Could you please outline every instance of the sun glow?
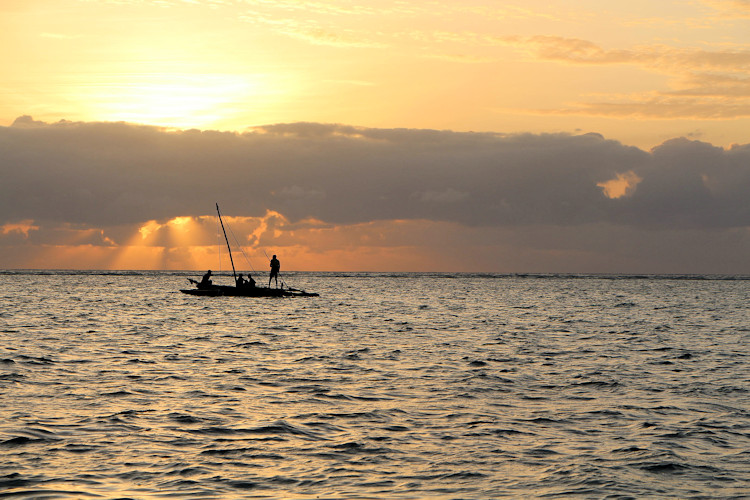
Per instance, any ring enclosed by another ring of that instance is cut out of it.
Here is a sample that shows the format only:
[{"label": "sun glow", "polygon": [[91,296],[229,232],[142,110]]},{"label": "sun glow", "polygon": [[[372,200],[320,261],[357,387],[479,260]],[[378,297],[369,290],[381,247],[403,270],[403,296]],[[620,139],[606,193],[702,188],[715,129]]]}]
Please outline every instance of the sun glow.
[{"label": "sun glow", "polygon": [[92,85],[89,115],[105,117],[109,121],[121,121],[162,125],[167,127],[186,128],[221,127],[221,123],[230,123],[239,111],[245,113],[262,103],[265,107],[273,93],[261,78],[247,75],[215,74],[149,74],[123,77],[114,82]]},{"label": "sun glow", "polygon": [[139,233],[144,241],[148,239],[152,234],[159,230],[162,226],[153,220],[149,221],[139,228]]}]

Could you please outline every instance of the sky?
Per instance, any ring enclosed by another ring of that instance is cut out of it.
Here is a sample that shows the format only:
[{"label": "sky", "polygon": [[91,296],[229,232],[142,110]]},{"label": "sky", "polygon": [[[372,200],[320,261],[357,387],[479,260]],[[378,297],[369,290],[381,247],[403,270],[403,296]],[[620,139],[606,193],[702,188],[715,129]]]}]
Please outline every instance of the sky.
[{"label": "sky", "polygon": [[0,169],[0,268],[143,269],[216,269],[230,265],[219,257],[215,202],[221,205],[245,270],[267,271],[267,254],[277,253],[286,270],[750,274],[750,0],[575,1],[504,0],[420,1],[346,0],[3,0],[0,9]]}]

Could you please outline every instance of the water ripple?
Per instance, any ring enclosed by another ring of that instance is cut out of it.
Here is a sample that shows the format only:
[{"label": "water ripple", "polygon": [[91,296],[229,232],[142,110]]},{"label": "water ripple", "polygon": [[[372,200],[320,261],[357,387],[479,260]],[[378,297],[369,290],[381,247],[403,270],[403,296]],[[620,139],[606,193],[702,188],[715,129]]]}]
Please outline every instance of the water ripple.
[{"label": "water ripple", "polygon": [[298,300],[201,299],[176,293],[186,275],[179,273],[45,273],[43,287],[33,272],[2,273],[5,300],[0,306],[0,497],[43,498],[518,498],[741,498],[750,492],[750,383],[747,367],[750,323],[746,310],[750,279],[525,275],[289,274],[299,286],[321,292],[321,297]]}]

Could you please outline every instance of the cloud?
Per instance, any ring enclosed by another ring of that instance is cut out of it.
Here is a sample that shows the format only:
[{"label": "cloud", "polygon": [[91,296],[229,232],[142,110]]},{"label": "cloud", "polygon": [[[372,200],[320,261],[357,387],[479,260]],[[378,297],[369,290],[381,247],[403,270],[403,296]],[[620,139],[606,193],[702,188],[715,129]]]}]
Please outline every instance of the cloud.
[{"label": "cloud", "polygon": [[450,187],[442,191],[427,191],[414,193],[413,196],[423,202],[430,203],[455,203],[467,200],[471,195],[467,192],[458,191],[455,189]]},{"label": "cloud", "polygon": [[39,226],[34,225],[32,220],[24,220],[17,223],[7,223],[1,226],[0,227],[0,233],[4,235],[8,235],[14,233],[22,235],[28,239],[30,231],[35,231],[39,230]]},{"label": "cloud", "polygon": [[617,199],[632,196],[636,190],[637,186],[643,179],[632,171],[629,171],[625,173],[618,173],[614,179],[611,179],[605,182],[597,183],[597,186],[601,187],[605,196],[611,199]]},{"label": "cloud", "polygon": [[[97,225],[118,225],[210,214],[216,200],[231,208],[232,215],[261,216],[271,209],[294,221],[312,218],[334,224],[350,224],[389,219],[421,219],[490,226],[510,226],[528,224],[576,224],[627,220],[629,224],[673,224],[673,218],[663,216],[677,205],[682,207],[684,224],[723,227],[750,225],[749,206],[740,190],[750,188],[750,146],[738,146],[728,151],[703,143],[684,140],[669,141],[650,153],[593,135],[508,135],[408,129],[371,129],[348,126],[307,123],[269,125],[243,134],[191,130],[175,131],[123,123],[59,123],[26,127],[32,120],[28,118],[13,126],[0,128],[3,180],[0,192],[1,224],[25,220]],[[613,200],[603,194],[602,183],[638,178],[638,188],[626,199]],[[693,219],[689,214],[713,214]],[[643,216],[644,205],[654,212]],[[710,190],[704,179],[711,179]]]},{"label": "cloud", "polygon": [[662,95],[633,96],[629,99],[613,97],[610,101],[603,100],[585,103],[554,109],[527,110],[527,113],[553,115],[582,115],[618,118],[651,119],[658,120],[689,119],[700,120],[725,120],[741,118],[750,116],[750,99],[733,99],[729,97],[712,96],[688,97],[660,94]]},{"label": "cloud", "polygon": [[[242,21],[267,27],[280,34],[317,45],[340,47],[375,48],[383,48],[389,46],[379,40],[377,33],[372,33],[342,26],[340,21],[336,23],[320,19],[287,17],[286,15],[272,15],[254,11],[246,13],[240,17]],[[327,11],[323,9],[315,14],[352,15],[356,12],[347,12]],[[303,7],[310,9],[311,5],[295,3],[287,7],[293,10]],[[284,5],[275,5],[274,8],[282,8]],[[364,15],[370,14],[366,11],[358,13]]]},{"label": "cloud", "polygon": [[24,128],[43,127],[47,126],[47,123],[39,121],[34,120],[32,116],[27,115],[23,115],[15,119],[12,125],[15,128]]},{"label": "cloud", "polygon": [[561,62],[580,64],[634,64],[661,70],[677,70],[681,72],[687,70],[713,70],[744,71],[750,69],[750,50],[723,50],[711,51],[695,48],[677,48],[666,45],[643,45],[628,49],[606,49],[596,43],[582,39],[539,35],[527,37],[516,36],[494,37],[498,42],[529,50],[535,58]]},{"label": "cloud", "polygon": [[[511,254],[530,244],[524,254],[580,262],[606,262],[604,255],[594,259],[588,253],[612,250],[594,235],[637,234],[645,240],[675,234],[706,234],[706,245],[721,234],[738,231],[750,238],[750,144],[725,149],[686,139],[673,139],[648,152],[597,135],[460,133],[448,131],[404,129],[373,129],[333,124],[301,123],[268,125],[242,134],[192,130],[176,131],[124,123],[42,123],[26,117],[10,127],[0,127],[0,228],[0,246],[14,244],[20,256],[31,245],[90,245],[109,248],[107,255],[126,245],[155,249],[148,253],[158,267],[177,260],[176,247],[194,264],[201,261],[192,244],[207,248],[217,242],[213,203],[219,202],[241,245],[250,248],[284,247],[301,262],[310,262],[311,250],[321,258],[352,262],[352,255],[382,246],[376,257],[384,263],[401,254],[432,253],[430,263],[460,262],[461,243],[470,234],[474,251],[489,263],[493,255],[506,255],[505,262],[523,263]],[[578,234],[585,246],[564,249],[565,234]],[[520,234],[535,234],[531,243],[518,240]],[[483,244],[479,235],[496,235]],[[327,248],[314,250],[313,241]]]},{"label": "cloud", "polygon": [[737,16],[744,17],[750,17],[750,1],[746,0],[703,0],[703,3],[719,10],[728,16],[737,17]]},{"label": "cloud", "polygon": [[714,51],[697,48],[678,48],[665,45],[644,45],[626,49],[606,49],[600,45],[588,40],[555,36],[505,36],[489,38],[495,42],[527,52],[530,58],[566,64],[593,66],[618,65],[629,65],[672,76],[671,89],[624,96],[602,93],[600,100],[585,102],[562,108],[542,110],[526,110],[530,113],[619,117],[635,117],[649,119],[690,119],[719,120],[750,117],[750,51],[730,48]]},{"label": "cloud", "polygon": [[359,34],[343,32],[319,27],[295,27],[295,28],[284,30],[283,33],[295,38],[319,45],[327,45],[341,47],[382,48],[387,45],[371,40],[363,39]]}]

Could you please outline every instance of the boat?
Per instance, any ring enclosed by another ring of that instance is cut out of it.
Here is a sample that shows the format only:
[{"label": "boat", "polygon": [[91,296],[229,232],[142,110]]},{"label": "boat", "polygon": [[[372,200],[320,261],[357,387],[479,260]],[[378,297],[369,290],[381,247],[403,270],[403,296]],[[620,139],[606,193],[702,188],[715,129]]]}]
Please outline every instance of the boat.
[{"label": "boat", "polygon": [[[210,284],[205,284],[189,278],[187,279],[197,287],[188,289],[180,289],[180,292],[191,295],[206,297],[228,296],[243,297],[316,297],[320,294],[298,289],[286,286],[282,278],[282,286],[278,288],[251,285],[247,284],[234,286]],[[235,283],[237,283],[237,276],[229,242],[219,208],[217,202],[216,209],[229,253]]]},{"label": "boat", "polygon": [[256,287],[240,287],[224,285],[211,285],[210,287],[204,288],[180,289],[181,292],[189,295],[213,297],[220,296],[259,297],[316,297],[320,294],[288,287],[284,288]]}]

